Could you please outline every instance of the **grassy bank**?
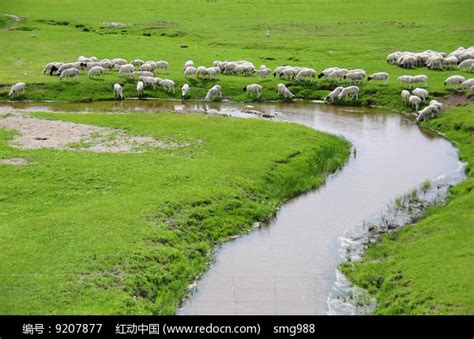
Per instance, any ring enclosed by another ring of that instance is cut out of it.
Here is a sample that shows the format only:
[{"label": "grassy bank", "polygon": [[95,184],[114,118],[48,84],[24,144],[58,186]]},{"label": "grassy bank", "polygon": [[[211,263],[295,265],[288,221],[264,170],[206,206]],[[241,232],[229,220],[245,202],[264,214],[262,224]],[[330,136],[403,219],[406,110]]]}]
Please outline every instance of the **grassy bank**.
[{"label": "grassy bank", "polygon": [[21,150],[7,146],[14,134],[0,129],[0,158],[28,158],[31,164],[21,167],[0,165],[0,202],[0,314],[168,314],[174,312],[188,285],[206,268],[211,248],[228,237],[245,232],[256,222],[265,221],[283,201],[324,182],[326,176],[341,166],[348,157],[349,144],[339,138],[323,134],[299,125],[258,120],[215,117],[197,114],[185,115],[163,113],[157,114],[69,114],[35,113],[40,117],[123,129],[134,135],[149,135],[161,140],[188,145],[181,148],[149,150],[143,153],[100,153],[51,150]]},{"label": "grassy bank", "polygon": [[442,132],[458,146],[462,160],[469,162],[468,179],[451,190],[451,196],[445,206],[434,206],[429,209],[426,217],[419,222],[405,227],[400,231],[383,237],[377,244],[368,249],[362,261],[351,264],[343,264],[342,271],[356,284],[369,290],[378,300],[377,314],[474,314],[474,201],[474,178],[472,167],[474,160],[474,105],[452,109],[447,113],[425,123],[424,126]]},{"label": "grassy bank", "polygon": [[[457,71],[432,71],[425,68],[407,70],[385,63],[386,54],[398,50],[418,51],[431,49],[449,52],[462,45],[466,47],[472,44],[472,13],[474,9],[473,1],[433,1],[421,11],[410,11],[413,2],[402,0],[395,3],[391,1],[313,1],[304,3],[295,1],[215,1],[211,2],[187,0],[176,2],[139,0],[134,2],[132,10],[127,10],[131,2],[124,0],[109,1],[73,0],[64,5],[52,0],[26,0],[2,4],[1,12],[21,16],[22,20],[16,21],[3,15],[0,23],[0,42],[4,51],[0,57],[0,84],[7,85],[20,81],[28,83],[28,90],[25,96],[18,99],[79,101],[88,98],[95,100],[113,100],[112,84],[118,81],[124,85],[125,97],[136,97],[135,82],[126,82],[115,74],[106,76],[104,80],[91,80],[82,74],[79,83],[64,83],[53,77],[41,75],[44,64],[53,61],[75,61],[79,55],[107,58],[122,57],[127,59],[166,60],[170,63],[169,72],[159,76],[171,78],[180,86],[185,82],[191,84],[191,99],[203,99],[208,89],[217,82],[223,86],[223,95],[235,101],[247,100],[241,88],[254,81],[264,86],[262,100],[276,100],[275,85],[282,81],[274,78],[262,80],[257,77],[222,76],[216,81],[201,81],[185,80],[182,71],[185,60],[192,59],[198,65],[210,66],[213,60],[250,60],[258,67],[262,64],[272,68],[285,64],[312,67],[319,71],[326,67],[364,68],[370,73],[387,70],[392,78],[388,86],[370,83],[362,86],[360,101],[352,104],[372,104],[402,108],[399,98],[401,87],[395,78],[404,74],[426,74],[430,76],[429,89],[436,97],[445,92],[443,82],[450,75],[459,74],[469,77],[468,73]],[[299,98],[321,99],[336,85],[319,79],[315,84],[302,84],[283,80]],[[159,91],[145,90],[146,97],[177,98],[179,93],[172,95]],[[109,22],[119,22],[127,25],[122,27],[106,27]],[[8,87],[0,88],[0,99],[6,99]],[[264,36],[268,29],[270,37]]]}]

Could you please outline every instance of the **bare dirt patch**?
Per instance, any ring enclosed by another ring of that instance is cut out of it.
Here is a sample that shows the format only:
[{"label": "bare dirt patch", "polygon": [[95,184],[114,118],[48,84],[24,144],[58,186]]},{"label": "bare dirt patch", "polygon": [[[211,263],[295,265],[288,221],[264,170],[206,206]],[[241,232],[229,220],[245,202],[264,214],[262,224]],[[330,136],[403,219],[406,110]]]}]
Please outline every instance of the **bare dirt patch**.
[{"label": "bare dirt patch", "polygon": [[149,136],[137,136],[129,135],[124,130],[67,122],[41,119],[32,117],[23,112],[0,112],[0,129],[1,127],[19,132],[14,138],[11,143],[12,146],[22,149],[30,149],[51,148],[65,150],[70,150],[89,151],[101,153],[140,152],[156,148],[171,148],[182,147],[183,145],[159,141]]},{"label": "bare dirt patch", "polygon": [[7,158],[5,159],[0,159],[0,165],[7,165],[20,166],[27,165],[29,162],[29,160],[24,158]]},{"label": "bare dirt patch", "polygon": [[473,101],[472,97],[468,97],[463,95],[450,95],[448,96],[442,100],[442,102],[446,109],[449,109],[453,107],[461,106],[465,106],[473,102]]}]

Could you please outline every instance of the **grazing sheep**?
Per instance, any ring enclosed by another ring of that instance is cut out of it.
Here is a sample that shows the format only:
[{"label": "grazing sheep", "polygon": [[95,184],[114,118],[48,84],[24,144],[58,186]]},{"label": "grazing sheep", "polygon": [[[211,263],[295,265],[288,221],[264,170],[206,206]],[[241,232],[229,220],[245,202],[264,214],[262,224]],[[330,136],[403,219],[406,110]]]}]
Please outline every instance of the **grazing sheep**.
[{"label": "grazing sheep", "polygon": [[190,86],[188,84],[184,84],[182,87],[181,92],[181,98],[183,99],[187,98],[190,94]]},{"label": "grazing sheep", "polygon": [[401,92],[401,96],[405,105],[406,105],[410,102],[408,101],[410,96],[411,96],[411,93],[410,92],[406,90],[402,90]]},{"label": "grazing sheep", "polygon": [[462,76],[458,75],[454,75],[449,77],[444,81],[444,85],[458,85],[462,84],[465,80],[466,79]]},{"label": "grazing sheep", "polygon": [[118,68],[118,66],[120,66],[124,65],[128,63],[127,60],[119,58],[115,58],[111,60],[110,60],[114,66]]},{"label": "grazing sheep", "polygon": [[468,79],[462,82],[462,84],[461,84],[463,89],[471,88],[470,91],[472,91],[472,86],[474,86],[474,78],[469,78],[471,79]]},{"label": "grazing sheep", "polygon": [[398,58],[400,57],[401,53],[400,51],[396,51],[398,52],[394,52],[388,55],[386,59],[387,63],[391,64],[395,64],[396,63]]},{"label": "grazing sheep", "polygon": [[207,77],[208,73],[208,71],[206,67],[204,66],[199,66],[196,70],[196,75],[198,79],[205,79]]},{"label": "grazing sheep", "polygon": [[325,102],[332,102],[337,98],[340,93],[344,88],[342,87],[336,87],[333,91],[328,94],[324,99]]},{"label": "grazing sheep", "polygon": [[252,74],[255,72],[255,68],[251,65],[246,63],[241,63],[243,64],[238,64],[234,67],[233,72],[236,75],[240,75],[247,76]]},{"label": "grazing sheep", "polygon": [[[190,67],[194,67],[194,63],[193,60],[189,60],[187,61],[186,61],[184,65],[184,69],[182,70],[186,70],[186,68]],[[218,65],[213,65],[216,66]]]},{"label": "grazing sheep", "polygon": [[264,65],[261,65],[259,72],[259,74],[261,78],[265,78],[270,77],[271,73],[272,75],[272,70]]},{"label": "grazing sheep", "polygon": [[411,95],[408,100],[411,106],[414,106],[416,111],[418,111],[419,107],[419,106],[421,103],[421,98],[415,95]]},{"label": "grazing sheep", "polygon": [[280,83],[280,84],[277,85],[277,92],[278,94],[286,99],[293,99],[294,95],[285,85]]},{"label": "grazing sheep", "polygon": [[280,77],[283,71],[287,66],[279,66],[274,70],[273,75],[275,77]]},{"label": "grazing sheep", "polygon": [[146,86],[150,85],[154,88],[152,89],[156,89],[156,86],[159,85],[159,81],[163,80],[162,79],[153,77],[154,76],[140,76],[139,79],[141,81],[145,84],[143,85]]},{"label": "grazing sheep", "polygon": [[197,69],[193,66],[189,66],[185,68],[184,72],[184,76],[185,78],[192,77],[190,78],[194,79],[197,73]]},{"label": "grazing sheep", "polygon": [[169,66],[168,62],[164,61],[157,61],[156,63],[157,69],[163,69],[167,70]]},{"label": "grazing sheep", "polygon": [[342,81],[342,80],[347,73],[348,75],[349,71],[346,69],[336,69],[334,70],[328,74],[327,78],[330,79],[334,79],[338,82]]},{"label": "grazing sheep", "polygon": [[125,64],[121,66],[120,67],[118,73],[119,77],[125,76],[132,77],[134,76],[134,65],[130,64]]},{"label": "grazing sheep", "polygon": [[331,72],[332,73],[334,71],[340,69],[337,67],[328,67],[330,68],[325,68],[319,75],[318,73],[318,78],[326,77],[327,78]]},{"label": "grazing sheep", "polygon": [[63,64],[58,68],[57,73],[58,75],[62,73],[64,70],[74,68],[78,70],[79,70],[80,66],[78,68],[77,65],[74,63],[67,63]]},{"label": "grazing sheep", "polygon": [[403,84],[409,84],[409,87],[412,87],[410,86],[414,85],[414,80],[415,82],[414,76],[408,75],[402,75],[404,76],[400,76],[396,79],[399,81]]},{"label": "grazing sheep", "polygon": [[338,98],[340,101],[344,96],[344,100],[345,100],[350,96],[348,95],[352,95],[352,99],[358,99],[360,89],[356,86],[348,86],[350,87],[343,88],[343,90],[339,93]]},{"label": "grazing sheep", "polygon": [[417,61],[416,57],[415,57],[411,55],[405,55],[398,59],[398,64],[403,68],[415,68]]},{"label": "grazing sheep", "polygon": [[458,63],[458,58],[454,56],[449,56],[445,58],[444,57],[443,64],[443,68],[446,69],[452,69],[456,67]]},{"label": "grazing sheep", "polygon": [[416,119],[416,122],[427,119],[429,117],[437,113],[438,113],[439,109],[437,106],[433,105],[429,105],[422,110],[420,111],[418,111],[418,115]]},{"label": "grazing sheep", "polygon": [[443,64],[444,58],[440,56],[436,56],[436,55],[431,57],[427,60],[426,64],[429,69],[435,69],[442,70],[443,68]]},{"label": "grazing sheep", "polygon": [[135,66],[138,67],[142,66],[145,62],[143,60],[139,59],[135,59],[130,62],[130,63]]},{"label": "grazing sheep", "polygon": [[367,80],[368,81],[374,80],[375,81],[384,81],[384,84],[387,84],[389,79],[389,74],[386,72],[377,72],[368,77]]},{"label": "grazing sheep", "polygon": [[316,79],[317,74],[315,70],[310,68],[306,68],[308,69],[303,69],[298,72],[296,76],[296,80],[305,80],[309,79],[311,82]]},{"label": "grazing sheep", "polygon": [[145,64],[145,63],[140,66],[139,67],[139,71],[145,71],[152,72],[154,70],[152,64]]},{"label": "grazing sheep", "polygon": [[474,65],[474,59],[466,59],[459,63],[458,66],[459,69],[470,70],[471,66]]},{"label": "grazing sheep", "polygon": [[60,62],[49,62],[44,68],[42,73],[44,74],[48,73],[52,76],[54,72],[58,70],[64,63]]},{"label": "grazing sheep", "polygon": [[430,106],[434,106],[438,108],[438,112],[437,112],[438,114],[441,110],[443,106],[444,105],[436,100],[431,100],[429,104]]},{"label": "grazing sheep", "polygon": [[12,97],[18,95],[16,94],[20,93],[24,94],[26,86],[26,84],[22,82],[19,82],[12,86],[8,94],[8,97]]},{"label": "grazing sheep", "polygon": [[106,60],[102,60],[99,62],[99,66],[100,66],[109,71],[112,71],[114,68],[114,64],[110,61]]},{"label": "grazing sheep", "polygon": [[146,71],[134,71],[133,73],[133,77],[142,77],[140,76],[147,77],[154,77],[154,74],[152,72]]},{"label": "grazing sheep", "polygon": [[221,97],[222,97],[222,87],[219,85],[215,85],[209,89],[207,94],[205,98],[205,102],[211,101],[215,99],[218,95]]},{"label": "grazing sheep", "polygon": [[258,99],[261,95],[261,91],[262,93],[263,88],[261,85],[257,84],[250,84],[243,88],[243,91],[248,93],[247,94],[257,93],[256,94]]},{"label": "grazing sheep", "polygon": [[103,67],[99,66],[95,66],[95,67],[90,68],[88,72],[88,77],[91,78],[96,76],[103,77],[104,73],[105,73],[105,69]]},{"label": "grazing sheep", "polygon": [[144,83],[141,81],[140,80],[137,84],[137,92],[139,97],[141,97],[143,95],[144,87]]},{"label": "grazing sheep", "polygon": [[116,98],[120,99],[120,100],[124,99],[122,86],[120,84],[116,83],[113,86],[114,93]]},{"label": "grazing sheep", "polygon": [[417,96],[421,98],[424,102],[425,101],[429,94],[427,90],[421,88],[417,88],[412,91],[412,94]]},{"label": "grazing sheep", "polygon": [[217,67],[211,67],[207,68],[207,75],[209,79],[217,79],[218,77],[219,72],[220,74],[220,69]]},{"label": "grazing sheep", "polygon": [[428,77],[429,76],[421,74],[423,75],[415,75],[414,78],[414,83],[415,85],[419,83],[423,83],[427,88],[428,84]]},{"label": "grazing sheep", "polygon": [[365,77],[365,73],[361,71],[350,71],[350,72],[344,75],[343,78],[344,79],[349,79],[349,84],[351,84],[355,82],[358,84],[363,83],[363,81]]},{"label": "grazing sheep", "polygon": [[76,68],[68,68],[61,72],[61,73],[59,76],[59,80],[61,80],[64,78],[74,78],[79,79],[79,75],[80,71]]},{"label": "grazing sheep", "polygon": [[281,72],[280,77],[280,78],[282,77],[287,80],[290,80],[295,78],[298,72],[298,70],[297,69],[290,66],[288,66]]},{"label": "grazing sheep", "polygon": [[159,84],[165,91],[175,93],[175,82],[169,79],[163,79],[159,81]]},{"label": "grazing sheep", "polygon": [[158,66],[156,62],[154,61],[146,61],[144,64],[151,66],[152,71],[153,71],[158,68]]}]

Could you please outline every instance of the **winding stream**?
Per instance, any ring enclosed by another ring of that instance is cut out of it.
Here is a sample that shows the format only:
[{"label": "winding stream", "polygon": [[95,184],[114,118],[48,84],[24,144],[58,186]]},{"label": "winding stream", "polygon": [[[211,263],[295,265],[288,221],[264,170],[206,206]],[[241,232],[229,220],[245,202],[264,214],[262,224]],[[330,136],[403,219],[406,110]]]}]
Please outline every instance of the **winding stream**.
[{"label": "winding stream", "polygon": [[[315,129],[342,136],[352,143],[356,152],[341,171],[329,178],[324,186],[298,197],[283,205],[270,223],[224,245],[216,251],[215,261],[197,283],[192,294],[176,314],[324,314],[328,311],[327,299],[336,279],[335,269],[341,260],[339,253],[339,238],[344,232],[381,211],[389,202],[423,182],[455,170],[459,167],[457,151],[448,141],[420,129],[408,118],[380,110],[365,108],[344,108],[317,104],[309,102],[297,102],[289,104],[255,104],[255,109],[276,114],[276,119],[305,125]],[[4,103],[0,105],[30,110],[87,111],[113,111],[202,110],[204,104],[192,103],[145,101],[125,101],[77,104],[21,103],[16,104]],[[241,112],[242,105],[217,104],[209,106],[209,112],[217,111],[242,117],[253,116]]]}]

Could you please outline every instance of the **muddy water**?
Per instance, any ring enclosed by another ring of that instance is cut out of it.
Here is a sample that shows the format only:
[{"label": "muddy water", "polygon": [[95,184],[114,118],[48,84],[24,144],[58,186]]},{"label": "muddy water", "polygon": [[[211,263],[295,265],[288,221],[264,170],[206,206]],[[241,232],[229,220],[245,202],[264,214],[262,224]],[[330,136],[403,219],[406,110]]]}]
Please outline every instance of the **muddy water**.
[{"label": "muddy water", "polygon": [[[178,314],[324,314],[328,311],[327,300],[336,279],[335,269],[341,260],[338,250],[340,236],[363,220],[380,212],[390,201],[426,180],[435,178],[458,168],[457,150],[446,140],[420,130],[409,118],[379,110],[363,108],[349,109],[304,102],[286,104],[269,104],[255,105],[255,109],[277,114],[275,119],[303,124],[315,129],[343,136],[353,144],[356,152],[342,170],[329,178],[324,186],[301,196],[283,205],[272,222],[246,235],[227,243],[215,253],[215,262],[197,283],[193,293],[184,303]],[[181,104],[176,102],[135,101],[85,104],[15,104],[14,107],[32,110],[104,111],[155,111],[164,109],[180,111],[205,109],[200,103]],[[240,116],[252,116],[241,112],[242,105],[217,105],[208,107],[209,112],[220,112]]]}]

